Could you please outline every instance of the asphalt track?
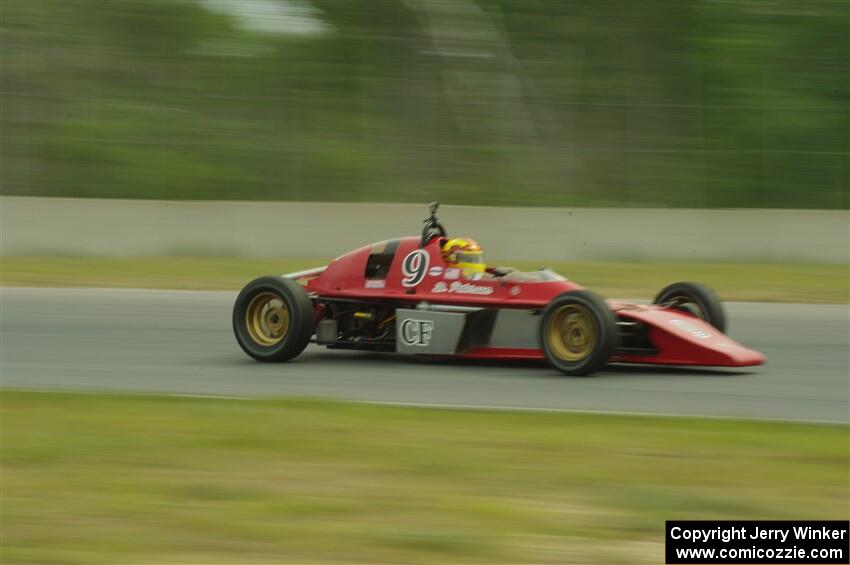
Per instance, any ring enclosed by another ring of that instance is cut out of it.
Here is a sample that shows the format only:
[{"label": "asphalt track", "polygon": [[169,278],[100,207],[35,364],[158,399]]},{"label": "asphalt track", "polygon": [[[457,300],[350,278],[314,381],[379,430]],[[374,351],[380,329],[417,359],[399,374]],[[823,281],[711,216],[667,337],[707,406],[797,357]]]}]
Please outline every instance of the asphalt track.
[{"label": "asphalt track", "polygon": [[846,305],[727,303],[731,337],[768,355],[768,365],[744,370],[721,370],[616,366],[589,378],[565,378],[539,363],[428,362],[386,355],[330,351],[312,346],[295,361],[284,364],[261,364],[246,358],[232,338],[229,313],[236,293],[94,289],[40,289],[0,288],[0,375],[5,388],[152,392],[235,396],[292,395],[407,404],[697,415],[848,423],[850,410],[850,311]]}]

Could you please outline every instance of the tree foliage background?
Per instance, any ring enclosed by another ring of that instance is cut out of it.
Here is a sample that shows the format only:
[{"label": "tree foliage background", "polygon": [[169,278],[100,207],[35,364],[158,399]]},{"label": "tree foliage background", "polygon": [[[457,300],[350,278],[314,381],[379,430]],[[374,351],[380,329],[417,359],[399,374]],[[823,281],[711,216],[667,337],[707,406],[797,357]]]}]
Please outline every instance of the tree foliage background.
[{"label": "tree foliage background", "polygon": [[4,194],[139,198],[413,201],[438,199],[455,204],[848,208],[850,200],[850,0],[584,0],[3,0],[0,4],[0,188]]}]

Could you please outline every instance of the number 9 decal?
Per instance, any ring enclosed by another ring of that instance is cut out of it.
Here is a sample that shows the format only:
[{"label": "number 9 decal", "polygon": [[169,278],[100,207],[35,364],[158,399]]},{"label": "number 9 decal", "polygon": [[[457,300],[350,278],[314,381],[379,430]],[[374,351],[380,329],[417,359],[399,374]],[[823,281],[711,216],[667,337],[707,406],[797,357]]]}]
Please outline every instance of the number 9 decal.
[{"label": "number 9 decal", "polygon": [[405,257],[402,263],[402,273],[404,277],[401,284],[405,287],[414,287],[421,283],[427,272],[429,261],[429,256],[427,252],[423,250],[414,250]]}]

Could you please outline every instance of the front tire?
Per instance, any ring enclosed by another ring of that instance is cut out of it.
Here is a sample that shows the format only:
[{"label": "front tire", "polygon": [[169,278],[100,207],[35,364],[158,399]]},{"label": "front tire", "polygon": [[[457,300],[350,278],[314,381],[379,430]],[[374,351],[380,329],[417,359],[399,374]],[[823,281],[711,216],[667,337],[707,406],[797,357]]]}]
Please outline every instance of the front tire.
[{"label": "front tire", "polygon": [[615,316],[602,298],[592,292],[584,290],[577,290],[563,293],[552,300],[543,312],[540,329],[540,341],[547,361],[555,368],[567,375],[583,376],[588,375],[604,367],[609,361],[617,348],[617,333]]},{"label": "front tire", "polygon": [[277,362],[290,360],[300,354],[306,347],[313,333],[313,305],[305,290],[293,280],[280,277],[262,277],[252,281],[242,289],[234,304],[232,319],[233,328],[236,339],[243,350],[254,359],[264,362]]},{"label": "front tire", "polygon": [[666,287],[654,298],[653,303],[689,313],[710,324],[722,333],[726,333],[727,323],[725,312],[721,302],[717,295],[708,287],[699,283],[691,282],[677,282]]}]

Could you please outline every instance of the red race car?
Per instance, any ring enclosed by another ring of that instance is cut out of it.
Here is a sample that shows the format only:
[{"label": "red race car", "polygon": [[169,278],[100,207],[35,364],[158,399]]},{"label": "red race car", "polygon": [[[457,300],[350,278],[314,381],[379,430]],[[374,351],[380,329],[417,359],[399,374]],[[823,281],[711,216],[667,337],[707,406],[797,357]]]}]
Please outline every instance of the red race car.
[{"label": "red race car", "polygon": [[713,291],[698,283],[680,282],[664,288],[650,305],[607,300],[546,268],[532,273],[484,265],[479,246],[470,240],[449,238],[435,215],[438,205],[433,203],[421,235],[383,241],[357,249],[333,260],[327,266],[281,276],[260,277],[243,287],[233,308],[233,328],[238,343],[248,355],[260,361],[286,361],[299,355],[310,342],[336,349],[393,352],[405,355],[494,359],[543,359],[566,375],[588,375],[611,363],[626,363],[739,367],[763,364],[766,356],[742,346],[725,335],[726,321],[723,307]]}]

